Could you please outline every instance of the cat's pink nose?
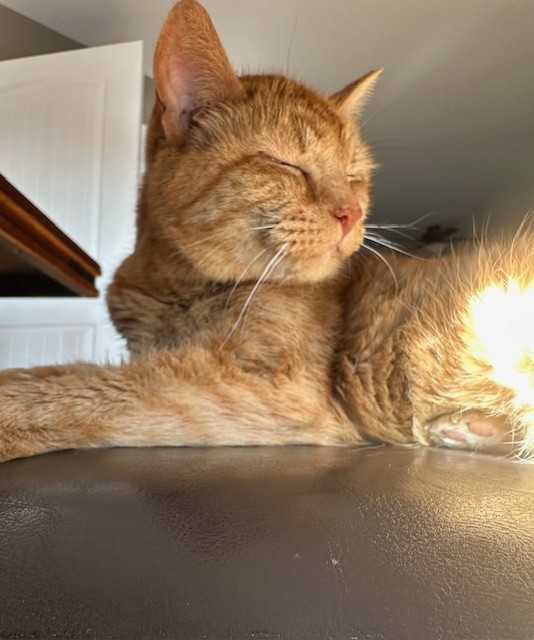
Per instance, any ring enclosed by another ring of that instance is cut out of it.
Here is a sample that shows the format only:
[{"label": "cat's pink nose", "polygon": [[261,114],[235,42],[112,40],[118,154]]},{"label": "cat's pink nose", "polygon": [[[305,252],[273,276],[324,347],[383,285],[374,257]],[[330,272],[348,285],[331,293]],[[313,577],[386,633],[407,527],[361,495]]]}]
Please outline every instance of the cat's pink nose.
[{"label": "cat's pink nose", "polygon": [[362,219],[362,212],[359,206],[357,205],[345,205],[336,209],[332,215],[340,221],[342,229],[344,235],[348,234],[358,220]]}]

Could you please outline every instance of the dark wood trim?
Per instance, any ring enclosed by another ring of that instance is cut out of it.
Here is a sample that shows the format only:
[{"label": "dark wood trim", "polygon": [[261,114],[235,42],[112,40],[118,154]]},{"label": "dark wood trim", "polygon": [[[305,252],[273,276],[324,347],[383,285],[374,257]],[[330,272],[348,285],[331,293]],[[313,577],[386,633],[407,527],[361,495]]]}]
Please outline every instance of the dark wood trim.
[{"label": "dark wood trim", "polygon": [[98,296],[98,292],[94,285],[95,279],[101,272],[99,265],[69,238],[34,205],[0,174],[0,247],[15,253],[33,267],[46,274],[78,295],[94,297]]}]

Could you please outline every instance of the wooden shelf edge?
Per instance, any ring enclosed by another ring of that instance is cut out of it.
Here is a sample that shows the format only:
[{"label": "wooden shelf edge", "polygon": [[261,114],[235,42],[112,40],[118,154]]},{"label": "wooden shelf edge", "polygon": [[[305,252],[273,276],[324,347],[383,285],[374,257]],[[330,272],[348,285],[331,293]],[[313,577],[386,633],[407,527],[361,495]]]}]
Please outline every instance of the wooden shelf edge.
[{"label": "wooden shelf edge", "polygon": [[97,297],[99,293],[95,286],[95,279],[101,272],[99,265],[62,232],[36,207],[0,174],[0,247],[15,254],[29,264],[78,295],[90,297]]},{"label": "wooden shelf edge", "polygon": [[95,277],[101,275],[100,265],[77,245],[64,233],[43,213],[8,181],[4,176],[0,173],[0,213],[2,217],[7,218],[24,228],[27,235],[31,236],[44,245],[51,244],[60,252],[71,257],[83,266],[84,270]]}]

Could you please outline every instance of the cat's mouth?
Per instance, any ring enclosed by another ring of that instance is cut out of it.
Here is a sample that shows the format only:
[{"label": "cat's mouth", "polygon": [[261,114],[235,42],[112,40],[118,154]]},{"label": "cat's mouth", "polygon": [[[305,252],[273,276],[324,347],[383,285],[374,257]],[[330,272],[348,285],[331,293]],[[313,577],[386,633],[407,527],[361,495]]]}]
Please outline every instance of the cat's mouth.
[{"label": "cat's mouth", "polygon": [[306,260],[326,260],[334,258],[342,260],[346,258],[356,251],[362,246],[364,238],[364,229],[353,234],[346,234],[334,240],[320,244],[314,248],[304,247],[301,248],[297,246],[290,250],[288,254],[293,254],[295,258]]},{"label": "cat's mouth", "polygon": [[324,247],[319,250],[303,253],[289,254],[288,256],[293,263],[294,271],[306,280],[317,281],[326,278],[336,272],[339,267],[346,259],[360,248],[362,244],[361,241],[350,241],[346,237],[326,248]]}]

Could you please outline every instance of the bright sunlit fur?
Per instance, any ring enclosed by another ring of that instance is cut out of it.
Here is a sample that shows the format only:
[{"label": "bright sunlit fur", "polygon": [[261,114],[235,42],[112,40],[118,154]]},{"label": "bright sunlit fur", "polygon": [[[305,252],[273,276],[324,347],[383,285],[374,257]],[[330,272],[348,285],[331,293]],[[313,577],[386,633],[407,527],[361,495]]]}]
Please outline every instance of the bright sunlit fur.
[{"label": "bright sunlit fur", "polygon": [[518,408],[524,406],[534,411],[534,334],[532,323],[534,316],[534,283],[522,289],[516,280],[511,279],[503,285],[491,285],[473,296],[469,308],[469,323],[472,329],[473,350],[492,366],[491,378],[496,382],[513,390],[516,395],[516,404]]},{"label": "bright sunlit fur", "polygon": [[[515,278],[502,270],[502,254],[499,258],[498,272],[492,276],[488,274],[488,285],[473,293],[470,299],[466,315],[464,338],[468,346],[476,357],[490,366],[489,378],[499,385],[511,390],[513,394],[512,409],[508,409],[513,416],[515,423],[523,427],[522,453],[530,457],[534,452],[534,273],[532,267],[523,270],[529,259],[522,261],[517,259],[517,252],[522,250],[522,241],[518,240],[510,249],[504,249],[504,254],[510,253],[511,270],[515,271]],[[534,260],[532,244],[526,250],[530,255],[530,261]],[[516,264],[513,270],[515,254]]]},{"label": "bright sunlit fur", "polygon": [[[531,341],[532,311],[523,311],[534,279],[533,233],[525,226],[513,241],[484,242],[438,259],[422,260],[404,255],[355,252],[362,246],[374,162],[355,122],[380,72],[371,72],[332,96],[324,96],[282,75],[236,77],[205,11],[193,0],[184,0],[172,9],[159,40],[153,65],[158,97],[148,131],[147,170],[139,200],[136,249],[120,266],[106,295],[112,320],[127,341],[133,358],[121,366],[72,365],[0,372],[0,459],[5,460],[62,448],[103,446],[311,444],[318,445],[362,445],[374,442],[429,445],[428,421],[467,408],[510,417],[510,438],[526,458],[534,447],[532,408],[523,376],[519,393],[514,371],[527,375],[529,364],[517,350]],[[521,311],[510,304],[486,323],[486,289],[520,300],[514,282],[521,293]],[[346,205],[363,214],[345,236],[335,212]],[[511,347],[504,353],[492,345],[495,327]],[[521,336],[516,328],[527,313]]]}]

